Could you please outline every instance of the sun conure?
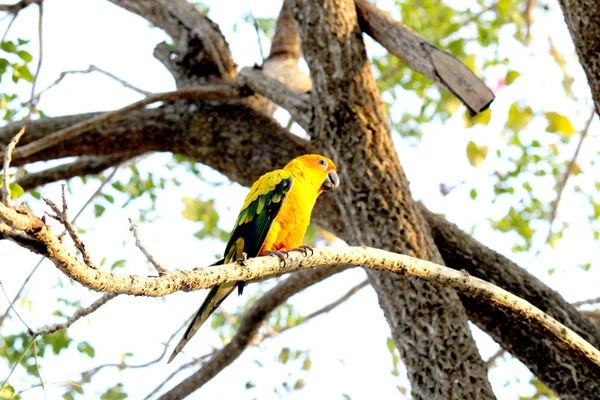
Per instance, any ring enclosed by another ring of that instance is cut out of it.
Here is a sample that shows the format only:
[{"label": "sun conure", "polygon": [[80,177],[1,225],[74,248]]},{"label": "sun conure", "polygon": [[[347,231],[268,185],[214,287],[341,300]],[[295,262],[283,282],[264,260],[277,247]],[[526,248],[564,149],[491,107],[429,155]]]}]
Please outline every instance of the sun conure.
[{"label": "sun conure", "polygon": [[[298,157],[290,162],[283,168],[265,174],[253,184],[245,200],[225,249],[223,258],[212,265],[218,265],[242,259],[244,253],[248,258],[270,254],[281,255],[281,251],[302,248],[302,242],[310,221],[310,217],[317,198],[322,192],[334,190],[340,183],[335,164],[329,158],[312,154]],[[237,286],[240,295],[246,282],[232,282],[218,285],[212,288],[167,362],[170,363],[213,312],[217,309],[224,299],[232,293]]]}]

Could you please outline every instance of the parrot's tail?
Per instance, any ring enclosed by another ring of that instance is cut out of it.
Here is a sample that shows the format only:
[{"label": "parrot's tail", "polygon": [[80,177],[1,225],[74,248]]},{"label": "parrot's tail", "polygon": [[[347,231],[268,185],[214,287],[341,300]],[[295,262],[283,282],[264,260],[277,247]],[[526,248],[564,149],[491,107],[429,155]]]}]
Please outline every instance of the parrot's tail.
[{"label": "parrot's tail", "polygon": [[[235,282],[228,283],[217,285],[212,288],[196,314],[194,316],[191,322],[169,359],[167,363],[170,363],[183,348],[187,343],[195,334],[210,316],[219,306],[224,299],[233,291],[236,286]],[[224,264],[224,258],[211,265],[211,266]]]}]

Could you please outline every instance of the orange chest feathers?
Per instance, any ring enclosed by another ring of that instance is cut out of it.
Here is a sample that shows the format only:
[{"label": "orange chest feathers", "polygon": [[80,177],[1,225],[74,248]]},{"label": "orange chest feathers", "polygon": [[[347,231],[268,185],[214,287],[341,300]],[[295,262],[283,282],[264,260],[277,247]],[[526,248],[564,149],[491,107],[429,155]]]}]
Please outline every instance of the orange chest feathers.
[{"label": "orange chest feathers", "polygon": [[296,180],[293,184],[285,200],[270,229],[260,253],[261,255],[273,250],[283,250],[295,248],[303,244],[303,239],[309,224],[312,211],[318,195],[313,187],[301,181]]}]

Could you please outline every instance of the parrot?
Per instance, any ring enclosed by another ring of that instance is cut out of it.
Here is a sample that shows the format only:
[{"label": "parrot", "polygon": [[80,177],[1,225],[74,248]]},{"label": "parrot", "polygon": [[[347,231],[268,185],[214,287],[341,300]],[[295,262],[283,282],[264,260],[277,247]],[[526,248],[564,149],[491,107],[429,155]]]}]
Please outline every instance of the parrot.
[{"label": "parrot", "polygon": [[[338,188],[340,181],[336,167],[331,159],[315,154],[309,154],[295,158],[284,167],[264,174],[252,185],[240,211],[225,249],[223,258],[212,265],[220,265],[253,257],[273,255],[283,259],[285,251],[305,251],[311,247],[301,244],[309,224],[312,211],[318,197],[323,192],[328,192]],[[246,282],[231,282],[217,285],[212,288],[174,350],[167,363],[171,362],[195,334],[209,317],[237,287],[240,296]]]}]

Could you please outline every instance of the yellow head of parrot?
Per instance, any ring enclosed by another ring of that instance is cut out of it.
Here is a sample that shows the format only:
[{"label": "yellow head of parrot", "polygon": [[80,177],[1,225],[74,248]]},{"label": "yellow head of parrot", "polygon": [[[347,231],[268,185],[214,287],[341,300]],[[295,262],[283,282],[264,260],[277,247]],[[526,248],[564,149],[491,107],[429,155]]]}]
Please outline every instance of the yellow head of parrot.
[{"label": "yellow head of parrot", "polygon": [[335,189],[339,186],[340,180],[338,175],[336,166],[332,160],[321,155],[313,154],[309,154],[298,157],[290,162],[285,168],[287,170],[291,170],[300,171],[302,175],[309,179],[310,181],[315,183],[316,188],[319,193],[323,191],[331,191]]}]

